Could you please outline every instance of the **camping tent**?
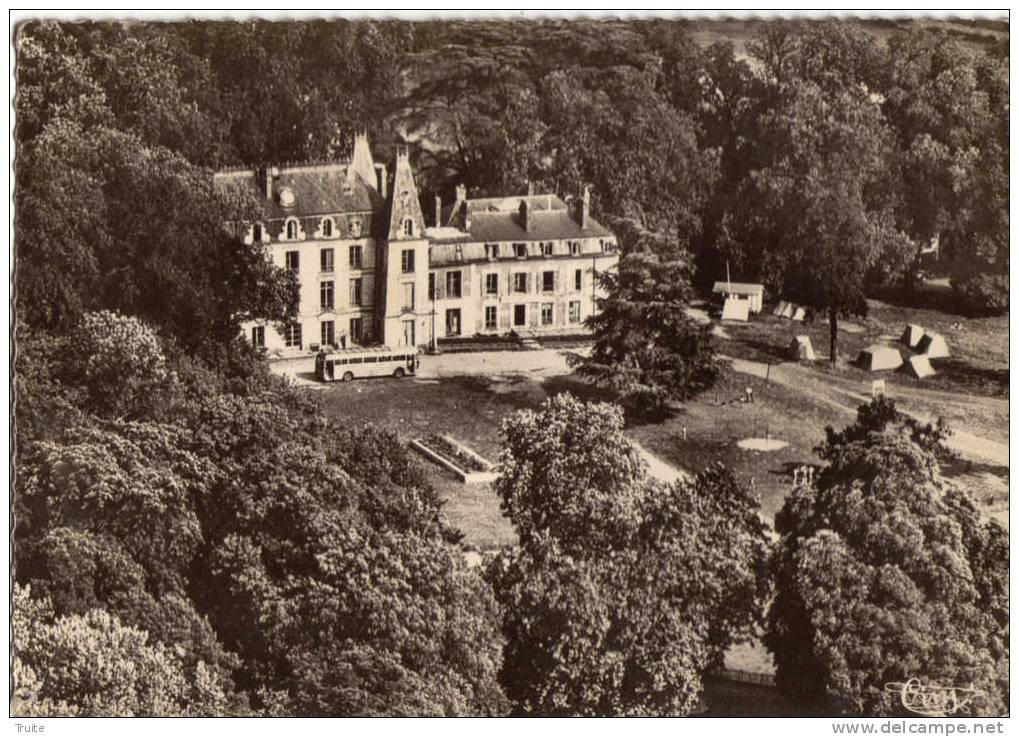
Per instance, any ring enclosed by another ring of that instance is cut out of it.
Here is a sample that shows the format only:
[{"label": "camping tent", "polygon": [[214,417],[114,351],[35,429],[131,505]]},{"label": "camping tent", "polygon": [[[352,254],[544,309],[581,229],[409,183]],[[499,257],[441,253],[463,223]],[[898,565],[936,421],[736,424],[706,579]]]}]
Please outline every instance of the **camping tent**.
[{"label": "camping tent", "polygon": [[915,324],[907,324],[901,337],[900,342],[910,348],[916,348],[923,337],[925,332],[923,327]]},{"label": "camping tent", "polygon": [[763,285],[759,284],[731,282],[727,281],[718,281],[714,283],[712,293],[717,294],[723,294],[727,302],[731,299],[748,302],[750,313],[757,313],[761,311],[763,303]]},{"label": "camping tent", "polygon": [[936,372],[931,365],[927,356],[923,355],[915,355],[909,357],[903,366],[903,371],[909,375],[919,379],[932,375]]},{"label": "camping tent", "polygon": [[781,300],[773,313],[776,317],[792,318],[795,307],[793,303],[783,300]]},{"label": "camping tent", "polygon": [[946,341],[940,334],[932,333],[926,333],[918,343],[917,350],[929,359],[938,358],[945,358],[950,356],[950,352]]},{"label": "camping tent", "polygon": [[802,360],[811,361],[816,360],[816,358],[809,335],[799,335],[792,338],[789,345],[789,356],[795,360]]},{"label": "camping tent", "polygon": [[806,311],[804,307],[795,304],[791,317],[792,321],[803,322],[806,316]]},{"label": "camping tent", "polygon": [[858,365],[865,370],[870,371],[897,369],[903,364],[902,358],[898,350],[885,345],[873,344],[862,350],[857,359]]},{"label": "camping tent", "polygon": [[750,303],[748,301],[730,297],[725,300],[721,317],[722,321],[729,320],[747,322],[749,318]]}]

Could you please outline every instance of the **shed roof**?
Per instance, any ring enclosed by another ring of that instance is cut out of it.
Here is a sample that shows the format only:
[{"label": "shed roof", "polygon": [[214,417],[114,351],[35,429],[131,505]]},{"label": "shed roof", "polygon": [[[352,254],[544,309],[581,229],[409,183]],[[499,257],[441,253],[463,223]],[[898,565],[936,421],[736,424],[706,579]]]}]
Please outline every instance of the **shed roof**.
[{"label": "shed roof", "polygon": [[713,293],[737,294],[748,295],[763,295],[763,284],[746,283],[723,281],[715,281],[713,288]]}]

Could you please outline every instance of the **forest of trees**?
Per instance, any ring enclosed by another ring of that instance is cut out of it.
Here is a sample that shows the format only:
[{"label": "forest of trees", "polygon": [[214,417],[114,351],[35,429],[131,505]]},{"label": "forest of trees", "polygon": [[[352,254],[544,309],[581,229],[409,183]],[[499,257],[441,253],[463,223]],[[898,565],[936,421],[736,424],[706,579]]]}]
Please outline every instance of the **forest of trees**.
[{"label": "forest of trees", "polygon": [[[256,217],[260,203],[213,189],[210,170],[227,165],[343,157],[356,127],[368,127],[378,159],[410,141],[423,194],[448,193],[461,181],[475,194],[511,194],[534,185],[567,196],[590,186],[595,214],[618,231],[624,251],[587,376],[611,382],[622,400],[655,407],[708,387],[718,373],[707,334],[676,310],[724,264],[827,315],[836,347],[838,317],[865,312],[867,290],[881,284],[916,285],[922,276],[919,250],[937,239],[943,270],[974,311],[1008,306],[1008,44],[971,44],[932,29],[897,28],[883,42],[858,23],[774,23],[743,54],[730,44],[698,46],[685,22],[313,22],[27,24],[17,32],[15,244],[16,253],[14,707],[15,714],[306,715],[688,714],[697,708],[703,680],[729,645],[766,626],[783,688],[835,713],[888,713],[876,684],[918,672],[977,684],[991,696],[973,709],[994,714],[1007,702],[1007,536],[940,476],[936,429],[915,428],[881,407],[825,440],[818,483],[793,490],[775,525],[781,542],[772,546],[749,489],[721,467],[670,485],[655,483],[623,436],[620,408],[562,397],[507,420],[498,493],[521,544],[476,569],[468,566],[435,492],[396,435],[376,428],[339,429],[309,396],[274,376],[239,336],[239,322],[252,314],[283,321],[295,310],[296,282],[259,249],[230,237],[221,224]],[[873,633],[862,619],[880,608],[888,631]],[[825,627],[842,620],[857,628],[840,640]],[[834,569],[840,590],[819,595]],[[619,354],[632,363],[622,375],[611,367]],[[894,570],[884,590],[870,584]]]}]

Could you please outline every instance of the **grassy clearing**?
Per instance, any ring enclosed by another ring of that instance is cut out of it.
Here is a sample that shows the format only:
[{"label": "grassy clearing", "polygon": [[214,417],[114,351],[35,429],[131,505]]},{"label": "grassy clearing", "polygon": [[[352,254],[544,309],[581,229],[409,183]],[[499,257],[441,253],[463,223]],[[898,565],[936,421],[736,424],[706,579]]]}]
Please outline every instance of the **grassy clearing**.
[{"label": "grassy clearing", "polygon": [[[897,342],[907,323],[919,324],[929,331],[944,335],[953,357],[933,361],[937,374],[922,381],[919,385],[928,390],[1007,400],[1009,391],[1008,316],[970,317],[946,311],[950,297],[945,284],[928,285],[914,301],[918,306],[903,305],[904,296],[895,292],[884,295],[886,301],[868,300],[869,310],[866,318],[840,321],[838,374],[846,378],[867,382],[876,376],[851,365],[861,349],[873,343],[891,343],[906,358],[912,352]],[[788,361],[787,346],[794,335],[809,334],[818,360],[813,366],[820,372],[828,372],[829,338],[827,321],[819,318],[811,323],[798,323],[770,316],[770,308],[747,324],[726,323],[724,327],[732,340],[723,342],[724,351],[737,356],[762,361]],[[901,372],[880,372],[890,385],[917,388],[917,382]]]},{"label": "grassy clearing", "polygon": [[[744,480],[752,480],[764,513],[770,520],[781,505],[794,467],[816,461],[811,449],[822,439],[824,424],[842,422],[831,417],[832,410],[775,384],[730,373],[711,393],[689,403],[669,418],[659,422],[630,424],[626,433],[667,462],[694,473],[716,461],[723,462]],[[521,376],[454,377],[439,380],[367,381],[331,385],[321,393],[328,414],[340,424],[356,427],[369,422],[397,431],[405,441],[438,432],[450,434],[494,462],[500,451],[499,427],[503,418],[516,409],[534,408],[550,395],[566,391],[590,400],[606,398],[600,391],[567,374],[542,382]],[[445,517],[465,533],[465,542],[485,550],[514,542],[514,533],[499,509],[499,501],[489,484],[463,485],[450,473],[422,459],[431,480],[446,501]],[[768,435],[788,441],[788,447],[772,452],[746,451],[735,446],[740,439]],[[754,404],[736,401],[748,384],[754,386]]]}]

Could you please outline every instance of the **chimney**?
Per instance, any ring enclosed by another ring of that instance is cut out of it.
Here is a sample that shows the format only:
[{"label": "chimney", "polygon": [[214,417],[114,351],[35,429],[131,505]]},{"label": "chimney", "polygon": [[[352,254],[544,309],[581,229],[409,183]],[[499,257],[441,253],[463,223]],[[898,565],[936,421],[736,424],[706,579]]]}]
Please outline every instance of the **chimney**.
[{"label": "chimney", "polygon": [[471,211],[466,201],[464,201],[462,205],[464,212],[464,229],[469,231],[471,226]]},{"label": "chimney", "polygon": [[435,226],[439,228],[442,224],[441,220],[442,216],[441,215],[442,203],[441,196],[437,194],[434,199],[434,205],[435,211],[434,218]]},{"label": "chimney", "polygon": [[272,199],[272,179],[273,173],[271,169],[268,165],[264,165],[258,168],[258,175],[261,192],[266,199]]},{"label": "chimney", "polygon": [[587,228],[588,224],[590,203],[589,187],[585,186],[583,192],[581,206],[579,223],[582,230]]},{"label": "chimney", "polygon": [[519,210],[521,227],[523,228],[525,232],[530,232],[532,224],[529,214],[529,204],[527,199],[521,199]]}]

